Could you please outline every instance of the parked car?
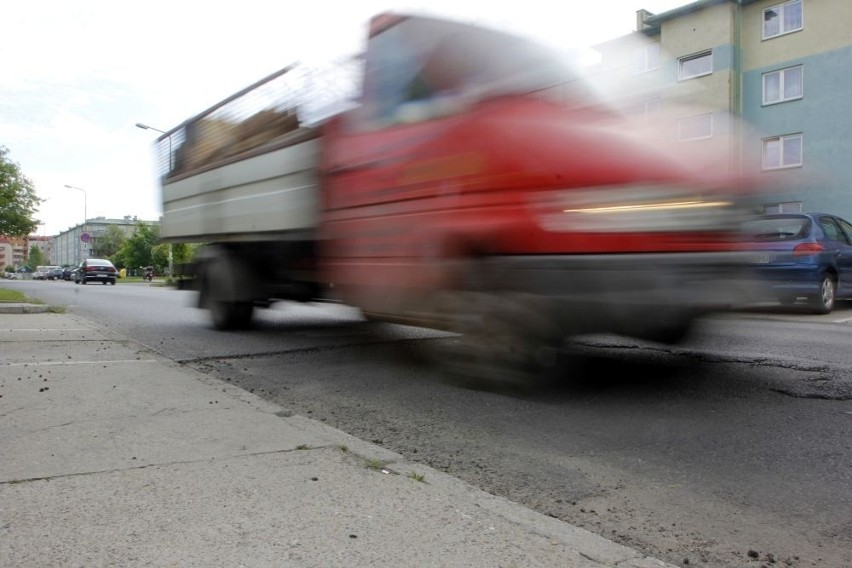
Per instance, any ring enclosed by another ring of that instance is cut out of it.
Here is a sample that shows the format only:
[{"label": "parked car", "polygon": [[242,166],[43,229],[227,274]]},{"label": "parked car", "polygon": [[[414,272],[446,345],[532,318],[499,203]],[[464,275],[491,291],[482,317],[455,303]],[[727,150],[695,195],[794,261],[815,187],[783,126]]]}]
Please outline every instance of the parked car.
[{"label": "parked car", "polygon": [[33,274],[32,278],[35,280],[45,280],[49,279],[49,274],[52,270],[57,269],[62,267],[50,265],[48,266],[37,266],[36,270]]},{"label": "parked car", "polygon": [[23,267],[12,273],[9,278],[18,280],[31,279],[32,277],[32,270],[27,267]]},{"label": "parked car", "polygon": [[97,259],[93,258],[83,260],[75,270],[74,275],[74,280],[76,284],[85,284],[91,281],[100,281],[103,285],[108,284],[115,285],[118,273],[112,262],[106,259]]},{"label": "parked car", "polygon": [[74,279],[74,273],[77,268],[73,266],[69,266],[62,269],[61,277],[63,280],[70,281]]},{"label": "parked car", "polygon": [[816,212],[812,213],[791,213],[762,215],[747,221],[745,228],[751,247],[757,254],[753,267],[761,290],[766,292],[768,299],[778,301],[784,305],[792,306],[801,302],[815,313],[826,314],[831,312],[837,300],[852,299],[852,223],[833,214]]},{"label": "parked car", "polygon": [[56,280],[61,279],[62,274],[63,270],[61,267],[52,267],[47,273],[45,279],[48,280]]}]

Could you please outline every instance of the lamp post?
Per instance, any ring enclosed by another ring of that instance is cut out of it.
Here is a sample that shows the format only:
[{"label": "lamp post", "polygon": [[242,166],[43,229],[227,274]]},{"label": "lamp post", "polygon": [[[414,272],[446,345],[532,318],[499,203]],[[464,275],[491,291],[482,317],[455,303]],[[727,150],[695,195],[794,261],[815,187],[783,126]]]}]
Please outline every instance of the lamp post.
[{"label": "lamp post", "polygon": [[[135,126],[142,129],[155,131],[165,135],[168,139],[169,151],[169,171],[170,173],[173,167],[172,148],[172,140],[170,134],[160,129],[141,123],[136,123]],[[173,275],[173,255],[172,244],[169,242],[168,251],[168,275],[170,279]]]},{"label": "lamp post", "polygon": [[[84,246],[82,239],[82,233],[85,229],[85,225],[87,221],[87,195],[86,191],[82,188],[65,184],[65,188],[75,189],[83,192],[84,198],[84,216],[83,223],[81,226],[81,239],[80,244],[78,249],[78,255]],[[79,258],[78,257],[78,261],[83,259]],[[84,254],[79,256],[85,256]]]},{"label": "lamp post", "polygon": [[171,135],[162,130],[153,127],[142,123],[136,123],[135,126],[142,129],[148,130],[152,130],[166,135],[168,140],[169,148],[169,170],[173,169],[172,168],[172,144]]}]

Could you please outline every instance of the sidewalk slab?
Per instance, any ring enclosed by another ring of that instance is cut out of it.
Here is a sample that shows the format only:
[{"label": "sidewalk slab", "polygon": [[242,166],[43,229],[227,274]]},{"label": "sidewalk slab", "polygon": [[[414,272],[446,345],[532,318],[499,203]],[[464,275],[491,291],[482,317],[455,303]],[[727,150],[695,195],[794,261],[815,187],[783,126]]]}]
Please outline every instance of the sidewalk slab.
[{"label": "sidewalk slab", "polygon": [[232,385],[166,359],[129,340],[91,328],[86,321],[69,314],[0,315],[0,566],[134,566],[481,567],[649,568],[669,565],[592,533],[535,512],[316,421],[299,416]]}]

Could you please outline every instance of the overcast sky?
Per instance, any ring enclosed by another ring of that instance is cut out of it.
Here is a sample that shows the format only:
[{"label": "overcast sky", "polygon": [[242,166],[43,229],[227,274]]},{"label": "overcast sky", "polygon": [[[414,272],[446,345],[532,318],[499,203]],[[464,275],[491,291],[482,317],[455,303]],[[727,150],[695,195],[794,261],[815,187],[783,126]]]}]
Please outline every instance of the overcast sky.
[{"label": "overcast sky", "polygon": [[[335,61],[362,50],[368,18],[385,10],[413,12],[484,24],[517,33],[567,51],[579,50],[634,30],[636,10],[643,8],[656,14],[686,4],[689,0],[534,0],[505,3],[463,0],[431,0],[423,4],[393,0],[292,1],[244,0],[233,2],[182,0],[75,0],[12,0],[3,4],[3,27],[0,38],[0,140],[46,202],[41,205],[39,234],[53,235],[81,222],[84,216],[118,218],[131,215],[154,221],[161,215],[160,192],[153,162],[153,142],[159,133],[134,127],[138,121],[166,131],[271,72],[297,61],[309,64]],[[67,185],[82,188],[85,192],[63,187]]]}]

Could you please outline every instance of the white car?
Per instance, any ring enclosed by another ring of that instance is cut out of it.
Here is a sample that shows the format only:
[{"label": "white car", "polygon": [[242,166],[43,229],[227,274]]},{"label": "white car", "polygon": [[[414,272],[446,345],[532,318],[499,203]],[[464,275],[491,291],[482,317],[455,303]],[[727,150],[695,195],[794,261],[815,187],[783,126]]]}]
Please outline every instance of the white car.
[{"label": "white car", "polygon": [[58,266],[51,265],[49,266],[37,266],[36,270],[33,274],[32,278],[36,280],[43,280],[47,279],[48,275],[51,270],[62,268]]}]

